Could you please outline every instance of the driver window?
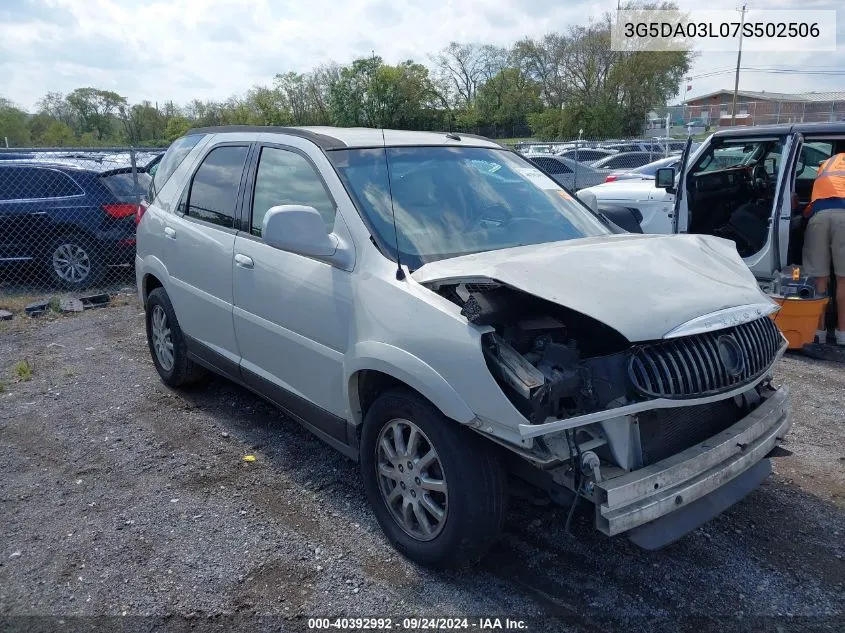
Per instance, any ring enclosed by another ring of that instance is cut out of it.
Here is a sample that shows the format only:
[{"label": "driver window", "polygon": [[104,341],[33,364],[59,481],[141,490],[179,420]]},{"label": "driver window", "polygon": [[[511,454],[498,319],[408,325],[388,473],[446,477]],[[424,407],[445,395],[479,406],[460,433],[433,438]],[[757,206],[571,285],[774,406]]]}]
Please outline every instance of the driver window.
[{"label": "driver window", "polygon": [[334,226],[336,211],[335,205],[314,168],[305,157],[295,152],[271,147],[264,147],[261,151],[256,177],[251,216],[251,233],[260,237],[265,215],[270,208],[280,205],[298,205],[311,206],[319,212],[326,224],[327,233],[331,233]]}]

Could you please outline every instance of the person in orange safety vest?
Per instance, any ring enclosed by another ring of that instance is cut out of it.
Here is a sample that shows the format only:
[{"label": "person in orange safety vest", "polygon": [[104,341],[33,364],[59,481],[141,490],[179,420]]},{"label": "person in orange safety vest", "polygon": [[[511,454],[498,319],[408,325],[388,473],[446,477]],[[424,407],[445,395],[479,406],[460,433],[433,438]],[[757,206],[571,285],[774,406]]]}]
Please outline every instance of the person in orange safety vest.
[{"label": "person in orange safety vest", "polygon": [[[838,317],[835,335],[837,345],[845,347],[845,153],[840,153],[821,163],[813,186],[811,200],[804,213],[809,219],[805,234],[802,269],[807,275],[815,278],[817,288],[822,295],[827,293],[832,262],[837,282],[836,303]],[[824,314],[818,326],[817,337],[820,343],[824,343],[827,337]]]}]

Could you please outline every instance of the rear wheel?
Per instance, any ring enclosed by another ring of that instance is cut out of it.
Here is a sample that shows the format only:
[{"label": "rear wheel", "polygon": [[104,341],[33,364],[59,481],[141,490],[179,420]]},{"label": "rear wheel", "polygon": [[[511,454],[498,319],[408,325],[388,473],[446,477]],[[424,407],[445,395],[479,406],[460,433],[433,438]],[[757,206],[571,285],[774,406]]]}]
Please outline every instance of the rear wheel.
[{"label": "rear wheel", "polygon": [[53,241],[48,250],[46,264],[52,278],[59,286],[70,289],[84,289],[100,281],[103,273],[103,269],[99,255],[89,240],[77,235],[69,234],[60,237]]},{"label": "rear wheel", "polygon": [[150,292],[146,304],[146,325],[148,344],[155,367],[164,383],[173,387],[177,387],[197,382],[206,375],[206,371],[188,358],[186,340],[179,325],[170,300],[165,290],[160,287]]},{"label": "rear wheel", "polygon": [[491,445],[478,435],[447,418],[429,402],[409,389],[396,389],[382,395],[373,403],[364,420],[361,447],[361,465],[364,488],[381,528],[396,549],[415,562],[432,567],[456,567],[481,558],[501,532],[506,508],[506,481],[504,472]]}]

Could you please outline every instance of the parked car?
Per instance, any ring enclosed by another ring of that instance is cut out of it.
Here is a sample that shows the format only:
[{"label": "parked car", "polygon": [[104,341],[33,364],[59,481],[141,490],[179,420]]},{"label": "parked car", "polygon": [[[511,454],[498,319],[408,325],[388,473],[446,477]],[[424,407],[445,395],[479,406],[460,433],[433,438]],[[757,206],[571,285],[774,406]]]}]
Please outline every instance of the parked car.
[{"label": "parked car", "polygon": [[675,155],[667,158],[663,158],[630,170],[626,169],[615,171],[608,175],[605,182],[613,182],[623,180],[653,180],[657,169],[664,167],[677,167],[680,162],[680,156]]},{"label": "parked car", "polygon": [[633,169],[644,165],[654,160],[655,154],[648,152],[622,152],[602,158],[590,164],[594,169],[605,170]]},{"label": "parked car", "polygon": [[616,151],[594,148],[586,148],[570,149],[557,153],[557,156],[578,162],[585,163],[592,163],[601,159],[615,155]]},{"label": "parked car", "polygon": [[154,198],[139,221],[136,272],[153,362],[164,383],[176,387],[200,379],[206,370],[224,375],[282,407],[324,441],[360,464],[364,490],[381,528],[399,552],[424,565],[451,566],[481,557],[503,528],[509,475],[570,506],[578,499],[595,505],[596,528],[609,536],[625,534],[643,548],[658,548],[681,537],[740,499],[770,473],[769,454],[790,427],[787,391],[771,384],[771,368],[787,345],[770,316],[778,306],[762,292],[736,252],[714,237],[613,234],[580,202],[521,156],[483,138],[406,131],[330,128],[223,127],[193,130],[170,147],[153,179]]},{"label": "parked car", "polygon": [[576,191],[581,188],[593,186],[604,181],[608,172],[597,169],[586,163],[581,163],[559,156],[542,156],[534,155],[526,157],[533,163],[548,174],[559,184],[572,191]]},{"label": "parked car", "polygon": [[718,236],[732,241],[755,276],[766,288],[786,266],[801,264],[804,225],[799,212],[808,204],[819,163],[834,153],[845,151],[845,123],[807,123],[728,129],[716,132],[697,148],[689,151],[676,168],[661,168],[656,172],[654,181],[629,180],[606,183],[589,189],[585,195],[595,197],[599,210],[604,205],[637,209],[642,216],[641,227],[644,233],[683,233]]},{"label": "parked car", "polygon": [[128,155],[94,155],[69,152],[25,159],[0,161],[0,266],[41,265],[54,284],[69,289],[82,289],[98,282],[109,267],[133,264],[135,251],[134,222],[138,198],[147,191],[150,176],[139,166],[136,182]]}]

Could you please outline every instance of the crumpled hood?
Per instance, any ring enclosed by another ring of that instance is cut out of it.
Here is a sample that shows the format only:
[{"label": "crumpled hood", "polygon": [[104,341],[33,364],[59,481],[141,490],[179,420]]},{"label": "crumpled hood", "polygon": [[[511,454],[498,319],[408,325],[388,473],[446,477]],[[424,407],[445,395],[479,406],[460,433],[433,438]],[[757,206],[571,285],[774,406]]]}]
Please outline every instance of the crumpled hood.
[{"label": "crumpled hood", "polygon": [[739,256],[732,242],[711,236],[691,235],[648,235],[624,234],[518,247],[452,258],[426,264],[411,275],[419,283],[466,278],[489,278],[585,314],[613,328],[632,342],[660,339],[673,329],[697,317],[723,309],[753,304],[772,304],[776,303],[761,291],[753,275]]}]

